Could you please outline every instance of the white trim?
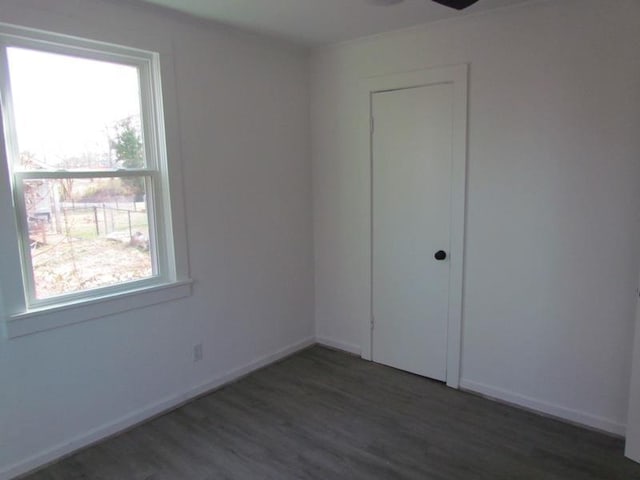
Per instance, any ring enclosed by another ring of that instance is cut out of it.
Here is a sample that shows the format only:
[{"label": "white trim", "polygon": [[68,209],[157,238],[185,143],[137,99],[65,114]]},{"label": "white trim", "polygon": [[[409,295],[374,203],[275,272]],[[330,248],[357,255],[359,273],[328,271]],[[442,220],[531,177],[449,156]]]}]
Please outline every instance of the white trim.
[{"label": "white trim", "polygon": [[101,61],[122,63],[134,66],[139,66],[143,63],[153,58],[153,53],[146,50],[96,40],[58,33],[0,22],[0,40],[15,46],[40,50],[66,55],[75,55]]},{"label": "white trim", "polygon": [[[447,371],[446,382],[449,387],[458,388],[460,379],[464,253],[466,194],[467,146],[468,64],[455,65],[431,68],[364,79],[360,88],[361,94],[362,138],[368,138],[368,161],[370,178],[372,174],[372,135],[370,126],[371,110],[371,98],[373,93],[444,83],[453,84],[453,128],[452,151],[450,268],[448,328],[447,339]],[[372,338],[371,325],[373,294],[371,289],[370,294],[370,317],[362,320],[363,336],[362,358],[372,360]],[[369,246],[372,254],[371,236]],[[370,198],[370,211],[373,198]]]},{"label": "white trim", "polygon": [[[0,255],[0,292],[3,296],[1,303],[4,309],[0,313],[0,321],[3,314],[19,312],[25,310],[26,302],[21,257],[21,243],[17,234],[19,230],[13,195],[11,179],[11,171],[9,159],[9,151],[13,154],[16,150],[14,125],[10,122],[5,122],[6,115],[13,115],[12,99],[9,90],[9,82],[1,80],[9,77],[8,62],[6,51],[0,43],[0,217],[6,222],[0,230],[0,243],[6,253]],[[9,272],[14,280],[9,282],[5,281],[2,272]]]},{"label": "white trim", "polygon": [[337,340],[322,336],[316,336],[316,342],[320,345],[324,346],[356,355],[361,357],[362,350],[360,346],[353,344]]},{"label": "white trim", "polygon": [[192,280],[185,280],[171,283],[144,287],[111,294],[100,297],[85,298],[79,301],[34,309],[19,314],[11,315],[6,323],[6,335],[10,339],[103,317],[123,312],[183,298],[191,295]]},{"label": "white trim", "polygon": [[480,394],[492,400],[496,400],[548,415],[554,418],[574,423],[580,426],[584,426],[618,436],[624,436],[626,432],[626,425],[615,420],[594,415],[578,410],[565,407],[545,401],[523,395],[500,388],[465,379],[460,380],[460,387],[462,390]]},{"label": "white trim", "polygon": [[25,474],[105,439],[147,421],[151,418],[175,409],[199,396],[210,392],[264,367],[276,362],[308,347],[314,345],[315,341],[314,337],[308,337],[267,355],[258,358],[241,367],[235,368],[223,374],[214,377],[179,394],[170,395],[161,400],[134,411],[112,422],[102,425],[69,440],[58,444],[7,467],[0,471],[0,480],[8,480],[17,476]]},{"label": "white trim", "polygon": [[[636,307],[634,341],[633,350],[631,358],[631,371],[629,385],[629,393],[627,419],[627,431],[625,447],[625,456],[634,461],[640,463],[640,299],[636,298]],[[640,289],[636,292],[640,294]]]}]

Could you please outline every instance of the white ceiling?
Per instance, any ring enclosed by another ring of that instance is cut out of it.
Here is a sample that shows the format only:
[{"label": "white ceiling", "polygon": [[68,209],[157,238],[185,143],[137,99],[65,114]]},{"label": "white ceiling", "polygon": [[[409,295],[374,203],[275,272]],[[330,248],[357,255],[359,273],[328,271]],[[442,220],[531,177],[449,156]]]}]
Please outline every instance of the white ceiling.
[{"label": "white ceiling", "polygon": [[531,0],[480,0],[474,5],[461,12],[443,6],[428,0],[407,0],[396,5],[382,6],[370,5],[377,0],[143,0],[149,3],[153,3],[196,16],[218,21],[230,25],[285,39],[308,46],[314,46],[333,43],[407,27],[442,19],[523,3]]}]

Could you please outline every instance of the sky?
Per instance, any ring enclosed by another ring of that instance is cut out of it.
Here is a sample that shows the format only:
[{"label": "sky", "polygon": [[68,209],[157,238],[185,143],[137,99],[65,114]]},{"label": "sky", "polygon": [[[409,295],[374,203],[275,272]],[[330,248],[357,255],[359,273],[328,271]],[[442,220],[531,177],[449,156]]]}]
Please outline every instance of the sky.
[{"label": "sky", "polygon": [[19,151],[34,153],[38,161],[56,167],[66,159],[89,153],[101,156],[109,154],[109,133],[117,121],[131,116],[138,125],[140,114],[139,75],[136,67],[12,47],[8,51],[10,78]]}]

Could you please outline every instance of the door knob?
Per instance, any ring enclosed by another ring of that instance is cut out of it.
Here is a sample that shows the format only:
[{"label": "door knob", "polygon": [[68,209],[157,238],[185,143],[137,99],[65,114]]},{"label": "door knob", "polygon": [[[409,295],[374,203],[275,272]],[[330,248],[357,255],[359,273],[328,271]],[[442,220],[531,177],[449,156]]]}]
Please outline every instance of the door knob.
[{"label": "door knob", "polygon": [[447,255],[445,251],[441,250],[439,251],[438,251],[434,254],[434,258],[439,261],[445,260],[447,257]]}]

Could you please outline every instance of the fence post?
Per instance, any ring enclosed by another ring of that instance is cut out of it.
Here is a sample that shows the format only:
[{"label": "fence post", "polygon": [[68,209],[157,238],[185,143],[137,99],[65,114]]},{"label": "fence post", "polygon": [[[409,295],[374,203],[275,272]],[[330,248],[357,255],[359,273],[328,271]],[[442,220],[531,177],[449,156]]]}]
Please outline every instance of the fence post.
[{"label": "fence post", "polygon": [[93,209],[94,217],[96,229],[96,235],[98,236],[100,235],[99,230],[99,224],[98,219],[97,208],[94,204]]},{"label": "fence post", "polygon": [[107,219],[106,208],[105,204],[103,203],[102,207],[103,209],[103,215],[105,235],[107,235],[109,232]]},{"label": "fence post", "polygon": [[42,221],[38,220],[38,229],[40,230],[42,239],[42,244],[45,245],[47,244],[47,226],[45,221]]},{"label": "fence post", "polygon": [[67,218],[67,212],[65,208],[63,208],[62,211],[64,220],[65,230],[65,235],[67,238],[67,240],[70,236],[70,231]]}]

